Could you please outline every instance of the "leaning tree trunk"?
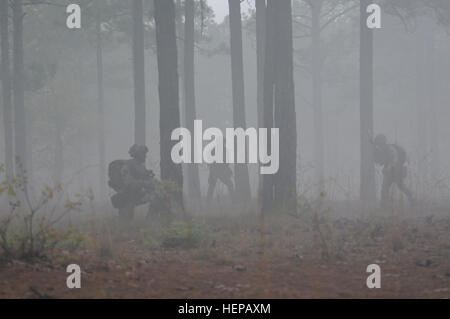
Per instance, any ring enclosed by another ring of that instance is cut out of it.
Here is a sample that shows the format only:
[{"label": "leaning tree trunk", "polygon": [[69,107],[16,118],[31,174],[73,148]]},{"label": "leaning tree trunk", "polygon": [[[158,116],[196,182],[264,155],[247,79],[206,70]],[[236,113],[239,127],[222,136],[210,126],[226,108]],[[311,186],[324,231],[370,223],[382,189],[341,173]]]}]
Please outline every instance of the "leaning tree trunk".
[{"label": "leaning tree trunk", "polygon": [[1,43],[1,54],[2,58],[1,65],[1,72],[3,104],[3,117],[4,129],[5,151],[5,171],[7,179],[13,178],[14,173],[13,136],[12,113],[11,71],[10,67],[9,50],[8,14],[8,1],[0,0],[0,21]]},{"label": "leaning tree trunk", "polygon": [[[242,26],[241,15],[240,0],[229,0],[230,22],[230,38],[231,58],[232,80],[233,110],[233,120],[235,128],[246,128],[245,98],[244,83],[242,33]],[[235,163],[235,184],[236,200],[241,203],[246,202],[251,197],[248,167],[246,164],[241,164]],[[237,157],[236,150],[238,145],[235,145],[235,158]]]},{"label": "leaning tree trunk", "polygon": [[[256,18],[256,47],[257,69],[257,106],[258,128],[264,128],[264,77],[265,55],[265,45],[266,23],[266,5],[265,0],[255,0]],[[263,197],[263,178],[260,174],[258,189],[258,202],[262,205]]]},{"label": "leaning tree trunk", "polygon": [[296,172],[297,152],[297,131],[295,101],[295,92],[293,74],[293,52],[292,13],[291,0],[276,0],[274,4],[277,18],[275,22],[276,28],[276,50],[274,55],[276,59],[275,86],[275,94],[274,98],[275,106],[275,121],[276,125],[280,130],[280,163],[279,170],[275,178],[275,201],[280,204],[286,209],[293,211],[296,210],[297,184]]},{"label": "leaning tree trunk", "polygon": [[27,163],[26,131],[25,105],[24,100],[24,61],[23,38],[23,13],[22,0],[17,0],[13,2],[13,33],[14,43],[13,47],[14,67],[14,86],[13,90],[14,94],[15,124],[15,146],[16,168],[16,174],[20,175],[25,173],[30,163]]},{"label": "leaning tree trunk", "polygon": [[[196,119],[195,83],[195,14],[195,5],[194,0],[185,0],[185,20],[184,53],[184,88],[186,126],[192,133],[194,130],[194,122]],[[189,200],[193,202],[198,202],[201,196],[200,189],[200,184],[198,166],[197,164],[188,164],[187,169],[188,188],[187,188]],[[192,140],[191,145],[194,145]]]},{"label": "leaning tree trunk", "polygon": [[[171,150],[177,141],[171,141],[171,132],[180,126],[179,97],[179,87],[177,65],[177,50],[175,20],[175,6],[173,0],[154,0],[155,12],[156,33],[157,49],[157,55],[159,79],[160,121],[160,152],[161,160],[160,164],[161,172],[161,178],[164,180],[170,180],[176,183],[181,191],[182,190],[183,180],[181,165],[174,163],[171,158]],[[181,195],[179,200],[182,200]]]},{"label": "leaning tree trunk", "polygon": [[366,9],[373,2],[370,0],[361,0],[360,5],[360,133],[361,151],[360,184],[360,197],[361,201],[365,207],[371,207],[375,204],[376,198],[375,175],[373,156],[373,148],[371,144],[371,140],[373,133],[373,31],[367,27],[367,20],[368,16]]},{"label": "leaning tree trunk", "polygon": [[315,163],[315,177],[319,187],[319,192],[322,192],[324,187],[324,147],[322,99],[322,66],[321,41],[320,36],[321,32],[320,19],[323,4],[322,0],[317,0],[311,5],[312,15],[312,27],[311,31],[312,35],[312,66],[313,88],[313,103],[314,113],[315,157],[314,155]]},{"label": "leaning tree trunk", "polygon": [[96,24],[96,52],[97,74],[97,103],[98,129],[99,165],[99,193],[100,199],[104,199],[106,194],[105,192],[106,178],[106,159],[105,125],[104,98],[104,83],[103,60],[103,53],[101,29],[101,6],[97,3]]},{"label": "leaning tree trunk", "polygon": [[144,35],[143,12],[143,0],[133,0],[133,56],[134,78],[134,88],[135,110],[135,143],[141,145],[146,145],[146,106],[145,73],[145,58]]}]

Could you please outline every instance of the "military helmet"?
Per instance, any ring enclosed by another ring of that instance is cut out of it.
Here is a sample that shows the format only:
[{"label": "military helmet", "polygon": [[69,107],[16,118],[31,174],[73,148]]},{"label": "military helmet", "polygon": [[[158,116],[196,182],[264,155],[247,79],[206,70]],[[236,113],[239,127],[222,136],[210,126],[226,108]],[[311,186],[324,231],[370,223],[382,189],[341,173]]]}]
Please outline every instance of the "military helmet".
[{"label": "military helmet", "polygon": [[139,154],[147,154],[149,150],[148,150],[147,146],[143,145],[139,145],[135,144],[129,149],[129,154],[132,158],[136,158]]},{"label": "military helmet", "polygon": [[387,139],[385,135],[383,134],[379,134],[375,137],[374,142],[374,144],[377,145],[383,145],[387,144]]}]

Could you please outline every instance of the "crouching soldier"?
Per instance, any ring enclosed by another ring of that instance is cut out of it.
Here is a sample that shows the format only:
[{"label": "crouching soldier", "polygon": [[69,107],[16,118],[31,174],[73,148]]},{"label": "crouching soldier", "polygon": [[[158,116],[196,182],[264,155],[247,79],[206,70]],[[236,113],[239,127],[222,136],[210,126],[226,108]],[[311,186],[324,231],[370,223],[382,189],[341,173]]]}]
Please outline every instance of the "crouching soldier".
[{"label": "crouching soldier", "polygon": [[109,166],[109,186],[117,192],[111,199],[113,206],[119,210],[119,216],[122,221],[127,222],[131,221],[134,216],[134,210],[136,206],[143,205],[149,202],[151,192],[154,187],[154,175],[152,171],[146,169],[145,165],[148,149],[146,146],[138,145],[133,145],[128,152],[132,159],[126,160],[117,160],[112,162]]},{"label": "crouching soldier", "polygon": [[404,181],[407,175],[407,156],[405,150],[400,146],[396,144],[388,144],[386,136],[381,134],[376,136],[373,142],[374,148],[374,162],[382,167],[383,179],[381,193],[381,207],[386,209],[388,205],[389,193],[392,185],[396,184],[399,190],[401,190],[407,197],[410,203],[414,206],[415,202],[412,193],[406,186]]}]

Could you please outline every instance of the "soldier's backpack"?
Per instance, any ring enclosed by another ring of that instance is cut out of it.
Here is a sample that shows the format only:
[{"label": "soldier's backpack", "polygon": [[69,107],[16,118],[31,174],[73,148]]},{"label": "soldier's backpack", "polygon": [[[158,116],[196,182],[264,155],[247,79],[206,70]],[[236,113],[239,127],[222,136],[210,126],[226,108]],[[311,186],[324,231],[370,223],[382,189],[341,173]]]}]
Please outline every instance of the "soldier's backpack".
[{"label": "soldier's backpack", "polygon": [[397,153],[398,157],[398,163],[403,166],[404,165],[406,164],[407,160],[407,155],[405,150],[400,146],[396,144],[391,145],[394,147]]},{"label": "soldier's backpack", "polygon": [[123,179],[122,176],[122,169],[125,164],[128,160],[116,160],[112,162],[111,162],[108,167],[108,175],[109,179],[108,184],[114,191],[119,192],[123,189],[124,185]]}]

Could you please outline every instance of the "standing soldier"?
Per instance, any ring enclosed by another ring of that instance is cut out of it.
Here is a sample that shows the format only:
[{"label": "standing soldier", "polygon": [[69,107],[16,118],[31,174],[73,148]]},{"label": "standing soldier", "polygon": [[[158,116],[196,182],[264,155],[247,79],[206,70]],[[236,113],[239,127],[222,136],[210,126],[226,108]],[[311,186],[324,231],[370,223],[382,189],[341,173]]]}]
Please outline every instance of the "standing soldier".
[{"label": "standing soldier", "polygon": [[411,191],[406,186],[404,182],[407,175],[407,158],[405,150],[400,146],[396,144],[388,144],[386,136],[382,134],[376,136],[373,142],[374,148],[374,159],[375,163],[383,167],[382,171],[383,173],[383,180],[381,192],[381,207],[385,209],[388,205],[388,200],[390,188],[394,183],[408,198],[409,201],[413,206],[415,202]]},{"label": "standing soldier", "polygon": [[227,152],[225,145],[223,148],[223,155],[224,159],[223,163],[215,163],[209,164],[208,192],[207,193],[207,202],[209,203],[211,202],[217,181],[219,180],[227,187],[230,197],[233,198],[234,194],[234,186],[232,180],[233,173],[229,165],[230,164],[225,163],[226,156]]},{"label": "standing soldier", "polygon": [[233,174],[231,169],[228,164],[224,163],[214,163],[209,165],[209,170],[208,187],[207,200],[209,204],[212,199],[213,193],[218,180],[219,180],[226,186],[231,198],[234,194],[234,188],[233,183],[231,179]]}]

